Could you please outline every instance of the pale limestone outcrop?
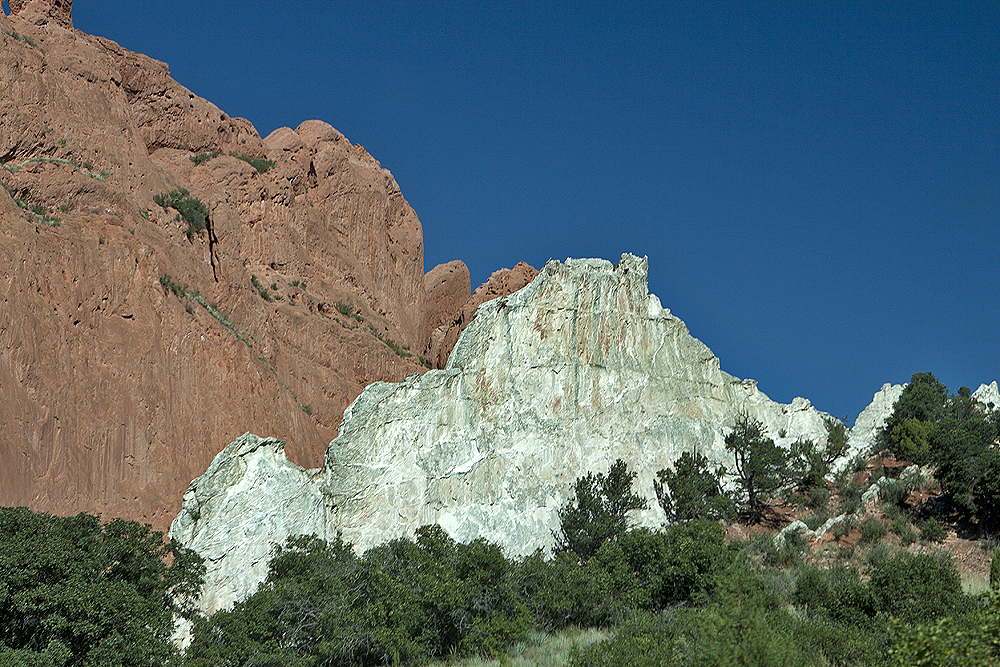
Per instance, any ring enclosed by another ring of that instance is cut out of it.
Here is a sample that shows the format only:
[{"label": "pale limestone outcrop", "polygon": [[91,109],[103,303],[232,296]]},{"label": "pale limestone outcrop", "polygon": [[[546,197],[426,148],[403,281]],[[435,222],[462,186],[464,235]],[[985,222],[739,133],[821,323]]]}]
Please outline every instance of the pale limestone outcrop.
[{"label": "pale limestone outcrop", "polygon": [[199,607],[206,613],[228,608],[251,592],[265,579],[273,546],[284,543],[289,536],[315,534],[328,540],[330,523],[327,501],[315,479],[319,470],[306,470],[288,461],[284,452],[284,442],[273,438],[262,438],[247,432],[216,455],[205,473],[192,482],[183,499],[182,509],[171,526],[170,535],[202,555],[207,566],[206,579]]},{"label": "pale limestone outcrop", "polygon": [[848,441],[848,449],[844,457],[835,462],[833,466],[834,471],[840,471],[855,457],[859,455],[868,455],[875,442],[877,434],[893,411],[895,403],[899,398],[906,385],[893,385],[886,382],[879,391],[874,394],[872,401],[858,417],[850,431]]},{"label": "pale limestone outcrop", "polygon": [[991,410],[1000,408],[1000,390],[998,387],[997,381],[993,381],[990,385],[982,384],[976,391],[972,393],[972,398],[983,404],[987,409]]},{"label": "pale limestone outcrop", "polygon": [[519,555],[550,546],[558,523],[556,510],[569,500],[574,480],[588,471],[606,471],[614,460],[622,457],[637,474],[636,489],[650,501],[650,508],[634,517],[643,525],[660,525],[664,517],[655,502],[652,479],[683,452],[697,449],[716,461],[729,461],[723,435],[740,409],[763,421],[772,435],[825,441],[824,417],[803,398],[785,406],[772,402],[751,380],[741,381],[721,371],[718,359],[647,291],[647,260],[625,255],[617,267],[604,260],[549,261],[534,282],[512,295],[483,304],[455,347],[446,368],[394,384],[371,384],[345,413],[339,434],[326,451],[324,485],[335,507],[335,524],[361,550],[436,522],[461,541],[484,537]]},{"label": "pale limestone outcrop", "polygon": [[633,517],[638,523],[655,527],[665,520],[655,501],[652,478],[683,452],[697,449],[716,461],[730,463],[723,437],[741,409],[764,422],[772,436],[785,445],[798,437],[825,440],[824,415],[800,398],[785,406],[772,401],[750,380],[740,380],[721,371],[718,358],[647,291],[647,260],[625,255],[617,266],[605,260],[571,260],[547,263],[536,280],[516,293],[483,304],[460,339],[445,369],[408,377],[401,383],[373,383],[346,409],[338,437],[328,445],[323,472],[305,471],[285,462],[278,442],[245,436],[218,456],[209,472],[194,482],[170,534],[207,556],[209,573],[203,608],[218,608],[249,593],[266,574],[262,565],[273,544],[297,533],[333,537],[339,531],[361,551],[435,521],[459,541],[482,537],[499,543],[512,555],[551,547],[559,507],[569,500],[574,480],[590,471],[605,471],[619,457],[639,474],[634,488],[650,501],[650,509]]}]

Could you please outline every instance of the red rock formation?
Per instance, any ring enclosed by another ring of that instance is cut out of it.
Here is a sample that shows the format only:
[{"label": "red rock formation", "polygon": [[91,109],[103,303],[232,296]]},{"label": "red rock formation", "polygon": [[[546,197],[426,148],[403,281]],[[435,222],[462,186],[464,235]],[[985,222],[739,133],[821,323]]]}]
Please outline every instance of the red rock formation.
[{"label": "red rock formation", "polygon": [[[178,510],[184,490],[221,448],[246,431],[286,438],[289,458],[305,466],[318,466],[348,404],[373,380],[394,381],[424,369],[409,351],[425,350],[430,327],[452,322],[469,295],[468,271],[460,262],[446,265],[454,275],[438,286],[439,269],[424,279],[421,225],[389,171],[325,122],[310,121],[260,137],[248,120],[231,117],[170,79],[167,65],[72,29],[69,0],[11,0],[12,15],[0,17],[0,297],[0,503],[62,513],[85,511],[142,520],[164,530]],[[208,230],[188,238],[175,210],[156,205],[154,196],[183,187],[208,206]],[[274,161],[265,172],[230,154]]]},{"label": "red rock formation", "polygon": [[467,266],[458,259],[435,267],[425,275],[424,281],[425,295],[425,342],[422,354],[427,360],[436,360],[441,352],[441,346],[448,329],[457,315],[471,296],[471,278]]},{"label": "red rock formation", "polygon": [[444,368],[460,334],[471,321],[479,305],[495,298],[508,295],[528,285],[539,274],[538,270],[524,262],[520,262],[512,269],[503,268],[492,273],[489,279],[478,287],[447,326],[439,326],[431,336],[431,341],[438,340],[435,354],[431,350],[431,356],[427,357],[435,368]]},{"label": "red rock formation", "polygon": [[71,8],[73,0],[9,0],[11,15],[23,20],[29,21],[37,25],[45,25],[51,21],[65,28],[72,29]]},{"label": "red rock formation", "polygon": [[[315,120],[261,139],[249,121],[233,118],[170,79],[166,65],[69,28],[69,3],[12,2],[12,17],[0,16],[0,164],[0,299],[0,503],[63,513],[85,511],[145,520],[164,530],[178,509],[182,492],[226,443],[247,430],[288,438],[291,459],[316,467],[348,404],[372,380],[398,380],[423,367],[395,353],[383,340],[418,349],[423,345],[424,282],[421,225],[388,170],[329,126]],[[209,230],[188,239],[175,211],[154,204],[154,196],[183,186],[209,207]],[[275,167],[263,173],[229,152],[274,160]],[[253,284],[253,276],[280,300],[265,301]],[[161,283],[162,275],[187,288],[180,297]],[[220,155],[197,165],[190,158],[211,150]]]}]

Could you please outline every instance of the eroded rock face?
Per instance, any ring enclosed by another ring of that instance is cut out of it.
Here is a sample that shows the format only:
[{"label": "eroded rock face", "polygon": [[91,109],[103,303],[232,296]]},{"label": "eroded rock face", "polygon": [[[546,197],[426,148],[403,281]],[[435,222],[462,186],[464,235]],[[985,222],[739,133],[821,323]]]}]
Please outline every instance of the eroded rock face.
[{"label": "eroded rock face", "polygon": [[435,267],[425,275],[425,341],[422,355],[427,359],[436,360],[441,352],[441,348],[448,329],[471,296],[471,278],[467,266],[458,259]]},{"label": "eroded rock face", "polygon": [[11,15],[33,22],[37,25],[44,25],[51,21],[62,27],[73,29],[71,14],[72,0],[9,0]]},{"label": "eroded rock face", "polygon": [[988,385],[983,384],[972,394],[972,398],[983,404],[986,408],[991,410],[1000,408],[1000,391],[996,380]]},{"label": "eroded rock face", "polygon": [[[824,415],[800,397],[790,405],[774,403],[752,381],[735,379],[720,369],[719,360],[647,291],[647,260],[625,255],[617,266],[605,260],[571,260],[548,263],[533,282],[516,293],[484,303],[461,337],[445,369],[410,376],[400,383],[375,382],[345,410],[338,437],[329,444],[322,473],[311,477],[310,498],[318,491],[325,499],[322,524],[294,518],[287,528],[335,535],[339,531],[360,550],[412,533],[420,525],[437,522],[459,541],[483,537],[501,544],[512,555],[551,547],[558,509],[570,498],[574,480],[590,471],[605,471],[620,457],[638,474],[635,489],[650,501],[650,509],[633,517],[642,525],[659,526],[665,518],[655,501],[652,479],[685,451],[698,450],[715,461],[731,462],[723,438],[739,410],[761,419],[782,444],[800,437],[825,441]],[[237,524],[258,522],[257,513],[274,514],[265,504],[260,510],[238,512],[222,520],[227,534],[238,533]],[[182,525],[208,538],[209,528],[198,527],[202,520],[182,512],[173,526],[177,537]],[[209,593],[217,599],[242,597],[253,589],[247,587],[236,593]],[[258,499],[267,494],[241,482],[241,492]],[[249,576],[231,581],[253,581]]]},{"label": "eroded rock face", "polygon": [[492,273],[489,279],[478,287],[472,295],[453,312],[451,319],[443,320],[428,334],[428,350],[425,356],[436,368],[444,368],[452,350],[456,344],[462,331],[469,325],[479,306],[487,301],[516,292],[531,282],[538,274],[538,270],[524,262],[520,262],[512,269],[503,268]]},{"label": "eroded rock face", "polygon": [[[68,29],[70,2],[11,2],[12,16],[0,15],[0,182],[0,365],[0,503],[65,514],[85,511],[140,520],[166,530],[190,481],[207,467],[220,446],[248,430],[288,438],[288,456],[297,463],[317,467],[345,409],[367,383],[401,379],[424,368],[392,350],[381,338],[418,351],[423,344],[424,294],[422,229],[389,171],[325,122],[309,121],[262,139],[248,120],[234,118],[171,79],[167,65],[126,50],[111,41]],[[175,211],[154,204],[154,196],[183,187],[209,207],[209,229],[188,239]],[[229,153],[274,161],[264,173]],[[275,301],[266,301],[253,283],[254,278]],[[179,295],[160,280],[168,278],[183,292]],[[337,304],[350,305],[351,316],[341,314]],[[194,163],[201,152],[219,156]]]},{"label": "eroded rock face", "polygon": [[331,524],[326,500],[315,481],[319,470],[306,470],[288,461],[284,453],[284,442],[273,438],[263,438],[247,433],[237,439],[216,456],[204,474],[193,481],[183,498],[182,508],[171,528],[171,535],[201,554],[209,565],[201,605],[206,614],[231,607],[241,591],[252,591],[266,576],[273,545],[284,544],[288,536],[315,534],[324,539],[335,538],[327,532]]},{"label": "eroded rock face", "polygon": [[773,434],[825,440],[824,417],[801,398],[788,407],[771,402],[751,381],[741,381],[721,371],[718,359],[647,291],[647,260],[625,255],[617,267],[604,260],[571,260],[548,263],[536,279],[523,290],[480,306],[444,368],[397,384],[377,383],[366,388],[346,412],[338,436],[327,449],[324,478],[339,530],[362,550],[412,531],[420,525],[437,522],[459,541],[485,537],[520,555],[550,546],[558,508],[567,501],[574,480],[589,471],[606,471],[614,460],[622,457],[638,475],[636,487],[652,504],[639,518],[644,525],[659,525],[664,519],[655,501],[652,479],[683,452],[697,449],[716,461],[728,460],[723,434],[741,409],[762,420]]},{"label": "eroded rock face", "polygon": [[848,450],[844,457],[835,463],[833,467],[835,471],[839,471],[858,455],[868,455],[875,442],[877,434],[891,415],[895,404],[905,388],[905,384],[893,385],[886,382],[879,391],[874,394],[872,401],[858,417],[850,432],[848,442]]}]

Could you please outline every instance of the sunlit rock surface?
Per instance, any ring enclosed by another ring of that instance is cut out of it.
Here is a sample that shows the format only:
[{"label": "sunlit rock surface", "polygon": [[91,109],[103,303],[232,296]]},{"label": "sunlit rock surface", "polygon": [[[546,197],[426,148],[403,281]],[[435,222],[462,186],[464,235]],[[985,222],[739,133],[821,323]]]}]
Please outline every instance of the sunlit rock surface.
[{"label": "sunlit rock surface", "polygon": [[785,445],[799,437],[825,442],[824,414],[799,397],[788,406],[773,402],[750,380],[741,380],[721,371],[718,358],[647,291],[647,260],[625,254],[617,266],[605,260],[550,261],[531,284],[516,293],[483,304],[460,338],[445,369],[407,377],[403,382],[370,384],[344,413],[338,437],[329,444],[322,471],[305,471],[284,461],[279,442],[246,436],[228,447],[189,491],[171,533],[208,557],[209,576],[204,605],[217,608],[249,593],[262,578],[271,543],[300,532],[332,537],[339,531],[361,551],[394,538],[411,535],[420,524],[437,523],[459,541],[483,537],[498,543],[512,555],[551,547],[559,508],[570,499],[574,480],[590,471],[604,472],[620,457],[638,474],[634,489],[650,501],[650,508],[633,516],[642,525],[659,526],[665,519],[655,501],[652,478],[684,452],[697,450],[715,461],[732,464],[723,440],[737,413],[743,410],[764,422],[770,435]]},{"label": "sunlit rock surface", "polygon": [[171,526],[170,535],[201,554],[208,569],[200,606],[207,613],[228,608],[252,591],[266,577],[273,544],[283,544],[289,536],[315,533],[326,540],[330,524],[326,500],[314,480],[319,470],[308,471],[288,461],[284,451],[284,442],[273,438],[263,438],[247,433],[232,443],[216,456],[204,474],[192,482],[183,499],[182,509]]}]

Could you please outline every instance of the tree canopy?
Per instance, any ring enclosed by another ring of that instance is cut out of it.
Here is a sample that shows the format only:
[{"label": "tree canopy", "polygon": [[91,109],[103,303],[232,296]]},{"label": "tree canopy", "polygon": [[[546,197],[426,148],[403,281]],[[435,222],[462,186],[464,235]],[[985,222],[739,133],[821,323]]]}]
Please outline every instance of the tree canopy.
[{"label": "tree canopy", "polygon": [[178,655],[170,640],[175,612],[189,614],[205,573],[202,561],[194,552],[163,540],[163,535],[133,521],[115,519],[103,525],[98,517],[82,513],[72,517],[58,517],[21,508],[0,508],[0,664],[120,667],[170,664]]}]

